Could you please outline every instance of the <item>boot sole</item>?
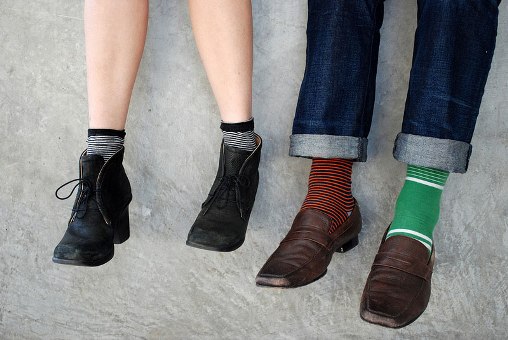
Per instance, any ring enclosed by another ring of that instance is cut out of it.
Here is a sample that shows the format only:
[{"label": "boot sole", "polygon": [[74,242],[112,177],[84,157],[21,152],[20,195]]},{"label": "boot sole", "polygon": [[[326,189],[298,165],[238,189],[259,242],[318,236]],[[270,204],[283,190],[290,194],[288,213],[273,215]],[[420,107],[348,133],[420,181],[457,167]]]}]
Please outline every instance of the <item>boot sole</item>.
[{"label": "boot sole", "polygon": [[242,246],[244,242],[243,238],[241,241],[235,244],[222,247],[207,245],[196,243],[188,240],[186,241],[186,245],[196,248],[205,250],[221,252],[230,252],[235,250]]},{"label": "boot sole", "polygon": [[114,255],[114,248],[113,248],[110,254],[107,255],[102,258],[91,261],[81,260],[76,260],[62,259],[54,257],[52,259],[53,263],[68,265],[81,266],[94,267],[102,265],[106,263],[112,259]]}]

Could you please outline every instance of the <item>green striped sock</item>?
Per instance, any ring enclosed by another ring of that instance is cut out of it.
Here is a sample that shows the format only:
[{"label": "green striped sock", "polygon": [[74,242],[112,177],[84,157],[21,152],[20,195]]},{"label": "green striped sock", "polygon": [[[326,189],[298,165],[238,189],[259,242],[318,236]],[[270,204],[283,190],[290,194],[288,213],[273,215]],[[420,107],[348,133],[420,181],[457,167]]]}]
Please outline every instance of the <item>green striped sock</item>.
[{"label": "green striped sock", "polygon": [[403,235],[418,240],[431,251],[432,247],[432,236],[434,228],[437,223],[439,218],[441,194],[449,174],[448,172],[440,170],[423,167],[408,165],[406,180],[397,200],[394,219],[387,233],[387,238],[398,235]]}]

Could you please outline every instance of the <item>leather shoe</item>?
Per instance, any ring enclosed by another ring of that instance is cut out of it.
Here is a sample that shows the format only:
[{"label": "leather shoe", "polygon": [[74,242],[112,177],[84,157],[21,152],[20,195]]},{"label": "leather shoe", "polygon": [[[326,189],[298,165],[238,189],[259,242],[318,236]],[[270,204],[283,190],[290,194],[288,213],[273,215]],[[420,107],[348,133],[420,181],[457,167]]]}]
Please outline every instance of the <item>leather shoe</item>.
[{"label": "leather shoe", "polygon": [[317,280],[326,274],[327,267],[331,260],[334,252],[345,252],[355,247],[358,243],[358,235],[361,229],[361,217],[358,205],[356,203],[353,211],[347,220],[332,232],[330,233],[332,221],[325,213],[315,209],[304,209],[298,213],[289,232],[272,255],[261,269],[256,278],[257,285],[264,286],[290,288],[302,286]]},{"label": "leather shoe", "polygon": [[431,293],[431,279],[435,256],[433,247],[430,257],[427,248],[417,240],[404,236],[393,236],[387,239],[385,234],[367,280],[361,300],[360,313],[361,318],[368,322],[391,328],[398,328],[406,326],[416,320],[426,309]]},{"label": "leather shoe", "polygon": [[[130,234],[128,206],[132,198],[131,187],[123,166],[124,147],[123,147],[106,162],[98,155],[87,155],[85,150],[80,157],[79,168],[79,178],[68,182],[58,188],[55,194],[58,198],[64,200],[70,198],[77,187],[78,189],[75,201],[65,234],[54,250],[53,262],[63,264],[82,266],[98,266],[108,262],[114,255],[114,244],[120,244],[127,240]],[[59,190],[68,185],[77,182],[68,196],[62,197],[58,195]]]},{"label": "leather shoe", "polygon": [[259,167],[262,142],[261,136],[255,134],[257,147],[254,151],[250,152],[222,143],[217,174],[209,194],[189,232],[186,244],[193,247],[207,250],[225,252],[233,251],[240,247],[244,242],[249,219],[252,211],[259,182]]}]

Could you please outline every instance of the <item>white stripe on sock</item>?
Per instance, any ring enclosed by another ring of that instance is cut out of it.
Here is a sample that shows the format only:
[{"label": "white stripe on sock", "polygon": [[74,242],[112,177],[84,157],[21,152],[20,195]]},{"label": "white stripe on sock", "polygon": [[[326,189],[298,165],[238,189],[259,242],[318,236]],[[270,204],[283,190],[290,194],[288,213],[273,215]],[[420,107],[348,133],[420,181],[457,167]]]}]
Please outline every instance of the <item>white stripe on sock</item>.
[{"label": "white stripe on sock", "polygon": [[444,186],[440,185],[430,182],[420,179],[412,177],[406,177],[406,181],[407,180],[419,183],[424,185],[429,186],[442,190],[444,189]]},{"label": "white stripe on sock", "polygon": [[438,175],[424,173],[411,171],[408,170],[407,173],[408,176],[418,178],[423,178],[440,182],[445,182],[447,178],[446,176],[442,176]]},{"label": "white stripe on sock", "polygon": [[428,168],[416,167],[408,167],[408,169],[406,170],[419,173],[436,175],[445,176],[447,177],[448,173],[448,172],[441,170]]},{"label": "white stripe on sock", "polygon": [[387,234],[387,236],[393,233],[404,233],[414,235],[419,237],[427,241],[432,245],[432,239],[425,235],[415,231],[407,229],[392,229],[394,230],[390,230]]},{"label": "white stripe on sock", "polygon": [[[412,234],[417,236],[420,237],[428,239],[425,235],[415,232],[411,230],[403,229],[396,229],[389,231],[387,234],[387,238],[388,238],[390,234],[397,233],[397,232],[401,233]],[[422,240],[414,238],[413,238],[421,243],[430,251],[432,251],[432,241],[430,241],[430,245],[426,242]]]},{"label": "white stripe on sock", "polygon": [[255,140],[255,136],[253,131],[238,132],[223,131],[223,135],[225,144],[238,148],[249,151],[253,151],[257,145]]},{"label": "white stripe on sock", "polygon": [[106,162],[110,158],[123,147],[124,142],[124,138],[119,136],[99,135],[88,136],[87,143],[87,154],[90,155],[96,154],[97,155],[101,155]]}]

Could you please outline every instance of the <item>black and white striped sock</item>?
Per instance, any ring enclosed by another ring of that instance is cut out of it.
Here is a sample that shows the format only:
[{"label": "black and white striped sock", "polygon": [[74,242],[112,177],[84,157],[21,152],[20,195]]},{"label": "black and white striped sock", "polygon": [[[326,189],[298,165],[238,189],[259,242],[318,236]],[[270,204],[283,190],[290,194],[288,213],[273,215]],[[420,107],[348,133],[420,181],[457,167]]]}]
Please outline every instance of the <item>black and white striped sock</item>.
[{"label": "black and white striped sock", "polygon": [[87,150],[87,155],[98,155],[102,156],[105,162],[119,150],[121,149],[124,143],[125,130],[99,129],[88,129]]},{"label": "black and white striped sock", "polygon": [[220,127],[223,133],[224,143],[230,146],[244,150],[248,151],[252,151],[257,147],[256,143],[254,131],[254,121],[252,117],[249,121],[237,123],[228,123],[222,122]]}]

